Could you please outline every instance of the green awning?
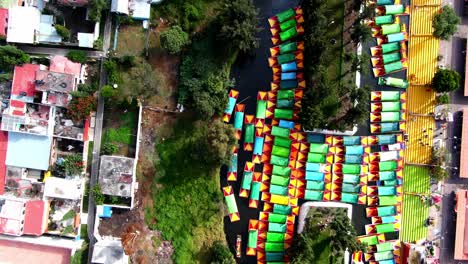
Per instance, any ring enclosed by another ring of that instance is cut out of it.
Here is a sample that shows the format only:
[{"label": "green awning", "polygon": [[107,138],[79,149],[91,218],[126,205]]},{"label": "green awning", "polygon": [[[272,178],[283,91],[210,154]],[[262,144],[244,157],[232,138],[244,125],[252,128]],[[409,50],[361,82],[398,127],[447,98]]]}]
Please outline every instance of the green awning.
[{"label": "green awning", "polygon": [[381,45],[382,51],[383,54],[401,50],[400,49],[400,43],[398,42],[391,42],[393,43],[389,43],[383,44]]},{"label": "green awning", "polygon": [[291,8],[290,8],[286,10],[281,12],[276,15],[277,18],[280,23],[290,18],[295,16],[295,11]]},{"label": "green awning", "polygon": [[280,53],[282,54],[289,53],[293,52],[297,50],[297,47],[296,42],[291,42],[289,43],[284,43],[280,45],[279,44]]},{"label": "green awning", "polygon": [[291,168],[287,167],[280,166],[274,165],[272,170],[272,174],[274,175],[278,175],[286,177],[289,177],[291,173]]},{"label": "green awning", "polygon": [[403,69],[403,65],[401,61],[397,61],[392,63],[386,64],[384,65],[384,69],[386,74]]},{"label": "green awning", "polygon": [[381,26],[382,30],[382,34],[385,35],[401,32],[401,28],[400,24],[394,23],[396,24],[385,24]]},{"label": "green awning", "polygon": [[392,15],[385,15],[383,16],[376,16],[375,19],[375,23],[376,25],[391,24],[394,22],[394,19]]}]

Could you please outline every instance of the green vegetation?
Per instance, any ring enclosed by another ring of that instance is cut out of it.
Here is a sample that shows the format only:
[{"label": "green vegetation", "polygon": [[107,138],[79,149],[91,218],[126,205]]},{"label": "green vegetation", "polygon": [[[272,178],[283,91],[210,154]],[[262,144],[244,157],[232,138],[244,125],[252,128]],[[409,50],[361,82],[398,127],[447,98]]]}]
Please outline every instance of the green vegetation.
[{"label": "green vegetation", "polygon": [[461,23],[460,17],[455,13],[454,9],[450,6],[447,5],[443,7],[441,12],[436,14],[433,18],[432,25],[434,29],[433,35],[438,38],[445,40],[449,40],[453,36],[457,30],[457,26]]},{"label": "green vegetation", "polygon": [[181,26],[184,31],[189,32],[196,30],[200,26],[204,23],[206,18],[209,18],[212,12],[213,8],[220,4],[215,0],[193,0],[189,1],[183,0],[174,0],[172,1],[163,1],[163,3],[159,4],[157,8],[151,10],[155,13],[150,16],[153,18],[161,17],[165,19],[168,19],[171,24],[176,24]]},{"label": "green vegetation", "polygon": [[[145,212],[145,218],[151,228],[161,230],[164,239],[171,240],[175,248],[174,263],[192,263],[194,259],[198,259],[203,252],[208,250],[213,242],[224,239],[222,228],[222,195],[220,191],[219,174],[220,163],[225,159],[235,142],[232,127],[217,120],[216,125],[199,121],[194,123],[189,120],[181,120],[174,129],[174,136],[161,142],[156,147],[159,158],[156,167],[158,181],[154,181],[153,200],[153,208],[147,208]],[[222,126],[226,131],[230,131],[232,134],[220,137],[221,142],[210,141],[210,131],[217,131]],[[226,152],[212,148],[216,145],[223,145]],[[209,251],[204,253],[209,256]],[[160,187],[162,183],[164,187]]]},{"label": "green vegetation", "polygon": [[221,42],[227,44],[226,47],[230,50],[238,50],[242,52],[247,52],[259,46],[259,40],[255,36],[261,29],[257,27],[258,19],[258,11],[253,4],[252,0],[236,0],[238,1],[222,0],[222,6],[216,22],[220,29],[217,36]]},{"label": "green vegetation", "polygon": [[103,85],[105,86],[101,87],[101,96],[103,96],[105,98],[112,98],[115,94],[115,89],[110,85]]},{"label": "green vegetation", "polygon": [[57,24],[56,23],[55,28],[56,30],[58,35],[61,36],[63,41],[68,41],[70,38],[71,37],[69,29],[68,29],[64,26]]},{"label": "green vegetation", "polygon": [[112,98],[114,102],[119,103],[125,101],[130,102],[135,99],[139,99],[144,100],[158,93],[161,78],[160,74],[154,71],[149,63],[144,59],[140,57],[128,56],[119,57],[121,58],[115,57],[104,62],[104,67],[108,75],[108,83],[111,85],[117,84],[118,85],[117,89],[114,89]]},{"label": "green vegetation", "polygon": [[[354,70],[365,71],[364,63],[366,58],[355,55],[343,54],[343,35],[344,9],[345,5],[343,0],[334,0],[330,1],[320,0],[305,0],[302,4],[305,21],[304,25],[305,31],[304,41],[305,45],[305,58],[307,62],[304,72],[307,87],[303,100],[303,107],[299,115],[299,121],[306,130],[321,129],[345,130],[365,121],[368,114],[368,100],[370,91],[368,87],[357,88],[353,83],[342,83],[342,78]],[[342,62],[346,56],[351,64],[350,70],[342,74]],[[354,25],[360,24],[363,17],[358,17]],[[361,38],[361,33],[355,33]]]},{"label": "green vegetation", "polygon": [[[210,119],[213,115],[220,115],[227,105],[227,88],[233,85],[229,77],[230,68],[236,57],[239,51],[244,51],[256,45],[256,44],[248,46],[246,43],[236,43],[242,46],[231,46],[233,41],[232,39],[233,35],[228,35],[225,31],[229,28],[224,28],[220,25],[235,24],[235,19],[246,18],[250,24],[257,20],[254,15],[258,12],[249,1],[242,0],[238,0],[231,3],[223,3],[222,7],[219,11],[221,15],[197,38],[192,41],[193,43],[186,56],[184,56],[180,67],[179,92],[179,102],[187,105],[196,112],[198,117],[206,120]],[[248,36],[253,36],[258,29],[254,26],[250,26],[244,29],[246,31],[242,41],[247,41]],[[240,10],[241,5],[246,9]],[[236,10],[230,10],[231,7]]]},{"label": "green vegetation", "polygon": [[177,54],[182,51],[184,47],[188,45],[190,42],[189,35],[185,32],[184,32],[180,26],[176,25],[175,25],[160,34],[160,41],[161,47],[167,51],[172,54]]},{"label": "green vegetation", "polygon": [[62,217],[62,221],[66,221],[67,220],[72,219],[74,218],[76,214],[74,210],[70,210]]},{"label": "green vegetation", "polygon": [[66,57],[72,61],[75,62],[81,63],[83,64],[87,62],[87,54],[85,51],[81,50],[72,50],[70,51],[69,51]]},{"label": "green vegetation", "polygon": [[4,46],[0,46],[0,68],[5,71],[12,72],[15,65],[21,65],[30,61],[30,56],[21,50],[16,48],[15,46],[10,45],[6,45]]},{"label": "green vegetation", "polygon": [[83,224],[81,226],[80,238],[84,240],[81,248],[77,250],[71,259],[71,264],[87,264],[89,247],[89,239],[87,233],[87,225]]},{"label": "green vegetation", "polygon": [[105,195],[102,193],[101,188],[99,184],[96,184],[91,191],[92,195],[93,195],[94,201],[96,205],[101,205],[103,204],[105,199]]},{"label": "green vegetation", "polygon": [[82,156],[79,154],[71,154],[73,155],[68,155],[62,158],[53,165],[51,169],[54,176],[61,177],[80,175],[83,171],[84,166],[83,163]]},{"label": "green vegetation", "polygon": [[444,104],[450,104],[450,98],[448,94],[446,93],[444,93],[444,94],[436,96],[436,100],[437,104],[441,105]]},{"label": "green vegetation", "polygon": [[216,241],[211,248],[211,254],[212,254],[210,263],[231,264],[235,264],[236,262],[234,259],[232,254],[227,246],[220,241]]},{"label": "green vegetation", "polygon": [[104,142],[113,142],[125,144],[132,144],[133,135],[132,132],[132,128],[128,127],[121,127],[116,129],[114,128],[108,128],[104,136]]},{"label": "green vegetation", "polygon": [[102,146],[101,147],[100,153],[103,155],[111,155],[117,152],[118,152],[119,149],[117,145],[113,143],[109,142],[104,142]]},{"label": "green vegetation", "polygon": [[439,69],[435,74],[432,80],[432,87],[435,92],[442,93],[454,91],[460,87],[460,84],[461,78],[458,72],[448,69]]},{"label": "green vegetation", "polygon": [[365,246],[357,242],[356,232],[348,217],[345,209],[339,208],[326,208],[318,207],[316,208],[311,208],[306,219],[306,224],[302,233],[298,235],[294,236],[294,241],[289,253],[291,257],[291,263],[297,264],[302,263],[319,263],[328,264],[343,263],[344,253],[347,248],[351,252],[365,250]]},{"label": "green vegetation", "polygon": [[67,114],[75,121],[81,121],[89,117],[91,112],[95,110],[96,106],[96,100],[94,94],[98,86],[96,82],[91,84],[78,84],[78,91],[72,92],[72,99],[69,104],[67,110],[68,108]]},{"label": "green vegetation", "polygon": [[90,0],[89,3],[89,14],[88,14],[90,19],[96,22],[99,22],[101,18],[102,11],[109,8],[109,5],[110,1],[102,0]]}]

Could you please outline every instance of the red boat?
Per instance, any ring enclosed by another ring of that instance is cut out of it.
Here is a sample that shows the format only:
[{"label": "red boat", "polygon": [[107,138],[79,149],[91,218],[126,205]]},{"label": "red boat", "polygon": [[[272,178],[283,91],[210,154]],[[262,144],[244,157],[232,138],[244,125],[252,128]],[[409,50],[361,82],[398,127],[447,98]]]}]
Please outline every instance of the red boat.
[{"label": "red boat", "polygon": [[237,235],[236,246],[236,257],[239,258],[241,257],[241,244],[242,240],[241,235]]}]

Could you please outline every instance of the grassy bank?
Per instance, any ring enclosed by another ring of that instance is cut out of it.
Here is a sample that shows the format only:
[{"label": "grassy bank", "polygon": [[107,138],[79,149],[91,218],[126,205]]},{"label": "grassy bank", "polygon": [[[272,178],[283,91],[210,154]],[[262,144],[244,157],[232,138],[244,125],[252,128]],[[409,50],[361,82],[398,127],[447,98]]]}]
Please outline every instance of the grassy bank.
[{"label": "grassy bank", "polygon": [[182,120],[175,126],[173,136],[157,144],[156,150],[159,155],[159,160],[156,166],[156,171],[158,179],[154,184],[152,193],[153,207],[146,209],[145,216],[150,228],[162,231],[163,238],[172,242],[175,249],[174,259],[175,263],[209,263],[209,250],[214,241],[224,241],[223,225],[222,196],[219,190],[220,186],[218,174],[219,170],[208,167],[201,163],[197,156],[201,155],[197,149],[197,143],[204,135],[203,131],[194,125],[191,120]]}]

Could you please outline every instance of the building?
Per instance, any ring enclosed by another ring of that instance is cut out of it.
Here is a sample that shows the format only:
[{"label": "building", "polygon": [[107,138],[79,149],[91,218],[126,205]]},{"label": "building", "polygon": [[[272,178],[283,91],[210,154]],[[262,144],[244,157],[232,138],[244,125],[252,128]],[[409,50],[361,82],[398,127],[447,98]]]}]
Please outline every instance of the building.
[{"label": "building", "polygon": [[454,254],[454,260],[468,260],[468,212],[467,208],[468,204],[468,190],[460,190],[456,192],[456,204],[455,209],[457,214],[456,229],[455,239]]},{"label": "building", "polygon": [[136,177],[134,173],[136,164],[133,158],[102,155],[101,159],[99,175],[99,183],[102,193],[106,195],[111,196],[130,199],[130,203],[126,205],[122,204],[120,207],[133,207],[133,201],[136,184]]},{"label": "building", "polygon": [[0,36],[2,37],[6,37],[7,28],[8,24],[8,9],[4,8],[0,8]]},{"label": "building", "polygon": [[9,9],[8,23],[7,32],[7,42],[18,43],[24,43],[29,44],[38,43],[38,36],[40,28],[40,24],[41,12],[38,8],[29,6],[17,6]]},{"label": "building", "polygon": [[[82,82],[86,73],[81,64],[72,62],[61,56],[51,58],[49,68],[42,65],[27,64],[15,67],[10,97],[7,104],[1,107],[0,145],[0,248],[5,235],[23,238],[37,237],[39,239],[28,242],[41,241],[44,234],[75,238],[80,234],[81,207],[84,190],[84,182],[80,172],[72,173],[59,173],[58,165],[63,164],[69,155],[81,155],[86,162],[87,152],[83,154],[88,138],[89,121],[76,122],[67,117],[67,106],[72,97],[70,93],[76,90],[78,83]],[[55,238],[59,241],[64,238]]]},{"label": "building", "polygon": [[100,240],[95,243],[91,262],[98,264],[125,264],[129,263],[129,258],[124,252],[121,241],[117,240],[109,240]]},{"label": "building", "polygon": [[112,0],[111,7],[111,12],[123,14],[131,16],[134,20],[149,20],[150,18],[151,4],[151,0]]}]

